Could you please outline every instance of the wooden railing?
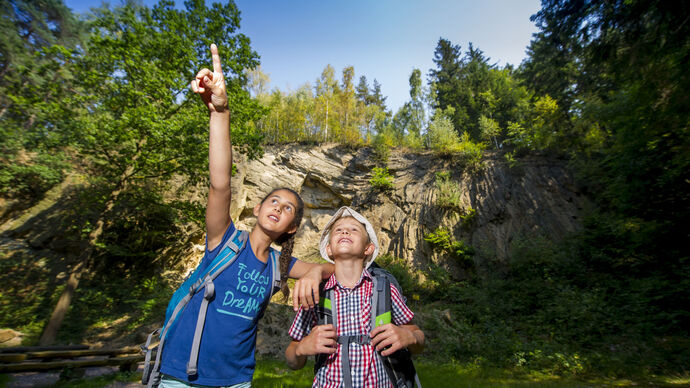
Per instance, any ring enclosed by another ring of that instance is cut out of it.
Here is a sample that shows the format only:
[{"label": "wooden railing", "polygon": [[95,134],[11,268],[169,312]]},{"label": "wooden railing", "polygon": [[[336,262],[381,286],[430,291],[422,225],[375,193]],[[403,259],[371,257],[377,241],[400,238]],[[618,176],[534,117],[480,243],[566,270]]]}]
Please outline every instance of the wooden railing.
[{"label": "wooden railing", "polygon": [[145,360],[140,348],[135,346],[113,349],[91,349],[85,345],[74,345],[72,346],[28,347],[20,347],[0,349],[0,373],[10,373],[32,371],[59,370],[69,368],[80,368],[100,366],[119,366],[122,371],[135,371],[138,363]]}]

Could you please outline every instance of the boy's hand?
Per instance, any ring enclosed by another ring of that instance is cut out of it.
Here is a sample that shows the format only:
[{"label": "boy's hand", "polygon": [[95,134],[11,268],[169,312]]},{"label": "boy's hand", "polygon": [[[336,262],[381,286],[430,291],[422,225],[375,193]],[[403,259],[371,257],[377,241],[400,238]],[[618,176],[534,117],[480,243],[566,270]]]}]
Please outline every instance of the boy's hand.
[{"label": "boy's hand", "polygon": [[204,68],[198,72],[194,80],[192,80],[190,85],[193,92],[199,94],[211,113],[216,112],[222,112],[226,111],[228,101],[226,91],[226,87],[217,46],[212,43],[211,48],[213,67],[212,73],[209,69]]},{"label": "boy's hand", "polygon": [[372,339],[371,344],[384,356],[388,356],[401,349],[406,348],[416,343],[417,339],[411,331],[405,328],[390,323],[385,325],[377,327],[371,332],[370,336]]},{"label": "boy's hand", "polygon": [[296,352],[296,356],[309,356],[324,353],[331,354],[336,352],[336,334],[333,325],[328,324],[326,325],[320,325],[316,326],[311,330],[310,334],[302,339],[297,347]]},{"label": "boy's hand", "polygon": [[296,282],[293,291],[293,307],[294,311],[298,311],[300,305],[305,309],[313,308],[319,301],[319,288],[322,277],[322,270],[320,266],[314,266]]}]

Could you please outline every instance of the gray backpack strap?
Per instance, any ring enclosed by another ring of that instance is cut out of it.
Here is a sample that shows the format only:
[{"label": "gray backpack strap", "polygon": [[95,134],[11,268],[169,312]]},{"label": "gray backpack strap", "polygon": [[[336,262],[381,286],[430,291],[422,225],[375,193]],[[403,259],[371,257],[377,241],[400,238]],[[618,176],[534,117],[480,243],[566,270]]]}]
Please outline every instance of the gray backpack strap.
[{"label": "gray backpack strap", "polygon": [[[371,325],[372,329],[385,324],[393,322],[392,317],[392,302],[391,289],[394,285],[388,277],[377,270],[372,270],[372,296]],[[400,361],[392,359],[396,355],[386,356],[382,356],[378,351],[374,351],[382,363],[385,371],[394,387],[399,388],[413,388],[411,384],[416,384],[417,388],[421,388],[421,384],[415,370],[414,381],[406,374],[401,372],[394,367],[394,363],[397,365]],[[414,367],[410,358],[410,367],[414,372]],[[404,349],[397,352],[408,352]]]},{"label": "gray backpack strap", "polygon": [[327,298],[331,300],[331,305],[332,323],[336,335],[337,337],[338,329],[337,331],[338,323],[338,317],[336,301],[334,295],[333,289],[331,289],[326,291],[326,294]]},{"label": "gray backpack strap", "polygon": [[190,353],[190,357],[187,366],[186,372],[188,376],[196,375],[198,372],[197,364],[200,347],[201,337],[204,325],[209,302],[215,295],[215,289],[213,281],[208,276],[204,286],[204,296],[199,311]]},{"label": "gray backpack strap", "polygon": [[160,329],[156,329],[148,335],[145,345],[141,346],[142,351],[145,355],[144,368],[142,375],[142,384],[148,384],[150,379],[152,370],[151,359],[152,353],[157,347],[152,348],[150,347],[152,340],[153,336],[157,335]]},{"label": "gray backpack strap", "polygon": [[203,286],[204,290],[204,296],[202,300],[198,316],[190,352],[190,357],[187,364],[186,374],[190,376],[198,374],[198,357],[200,349],[200,344],[206,317],[209,302],[215,295],[215,289],[213,281],[216,277],[231,265],[232,265],[246,245],[248,237],[248,233],[243,231],[240,236],[241,246],[239,247],[231,241],[231,245],[226,243],[231,249],[236,252],[233,258],[229,260],[219,268],[214,268],[212,272],[205,277]]},{"label": "gray backpack strap", "polygon": [[279,258],[279,252],[271,248],[270,247],[269,257],[270,263],[272,267],[272,287],[276,290],[280,289],[281,280],[281,276]]},{"label": "gray backpack strap", "polygon": [[377,312],[379,301],[377,289],[379,282],[376,276],[372,276],[372,296],[371,301],[370,324],[370,329],[373,330],[376,326],[376,320]]},{"label": "gray backpack strap", "polygon": [[341,353],[341,364],[343,380],[343,386],[346,388],[353,388],[351,368],[350,364],[349,355],[349,347],[350,343],[357,343],[361,345],[368,344],[371,342],[371,338],[367,335],[355,335],[351,336],[339,336],[336,343],[341,344],[342,348]]}]

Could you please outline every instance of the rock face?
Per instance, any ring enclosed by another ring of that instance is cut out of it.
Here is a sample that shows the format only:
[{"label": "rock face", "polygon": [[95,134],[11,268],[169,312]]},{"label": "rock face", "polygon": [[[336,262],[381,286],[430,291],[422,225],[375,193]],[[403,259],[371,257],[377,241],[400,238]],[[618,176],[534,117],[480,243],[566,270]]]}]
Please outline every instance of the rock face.
[{"label": "rock face", "polygon": [[[444,258],[423,237],[439,227],[447,228],[455,241],[463,241],[475,249],[474,261],[507,259],[515,239],[541,234],[556,240],[578,229],[580,213],[587,201],[578,192],[568,171],[562,161],[534,157],[520,160],[520,166],[511,168],[500,154],[486,153],[480,171],[472,173],[465,172],[461,162],[427,152],[415,153],[393,150],[387,164],[389,171],[394,176],[394,189],[384,192],[375,191],[369,182],[371,171],[378,164],[370,148],[351,149],[337,144],[265,146],[264,157],[249,162],[236,153],[238,172],[232,179],[233,197],[231,215],[238,227],[249,230],[254,224],[253,208],[272,188],[289,187],[300,193],[306,205],[304,218],[298,233],[293,255],[307,261],[319,261],[318,240],[324,226],[338,208],[345,205],[353,207],[366,216],[377,229],[382,253],[403,259],[414,268],[423,268],[430,262],[438,263],[462,278],[463,272],[458,263]],[[60,203],[68,203],[72,192],[80,183],[78,179],[70,178],[50,192],[44,200],[24,215],[0,225],[0,233],[11,229],[14,238],[22,238],[34,248],[74,252],[79,250],[61,237],[60,230],[47,226],[59,224],[56,197]],[[167,269],[179,276],[193,269],[204,253],[204,232],[196,227],[186,225],[183,240],[162,254],[169,259]],[[459,206],[454,209],[443,208],[437,205],[439,194],[435,181],[438,172],[446,172],[457,186],[460,194]],[[189,198],[205,203],[206,191],[184,193]],[[469,226],[462,216],[472,209],[476,212]]]},{"label": "rock face", "polygon": [[[541,234],[558,239],[579,228],[579,218],[585,199],[579,195],[571,177],[562,162],[538,158],[522,160],[519,167],[510,168],[499,154],[487,154],[480,171],[472,174],[464,172],[459,162],[441,158],[431,153],[405,153],[394,150],[388,162],[389,171],[394,177],[394,188],[386,192],[375,192],[369,182],[371,171],[377,164],[370,148],[351,150],[339,145],[328,144],[317,146],[287,145],[266,147],[264,156],[260,160],[238,162],[238,173],[233,178],[233,195],[232,218],[241,228],[250,228],[253,223],[252,209],[272,188],[289,187],[300,193],[306,205],[304,220],[298,232],[294,255],[308,261],[318,261],[318,240],[323,227],[335,210],[344,205],[354,207],[368,218],[379,232],[382,253],[404,259],[414,267],[422,267],[430,260],[441,264],[461,275],[461,270],[440,257],[423,238],[440,226],[450,230],[454,238],[472,245],[480,256],[503,260],[509,255],[512,242],[517,238]],[[438,194],[435,182],[437,172],[447,172],[460,189],[461,199],[459,209],[449,210],[435,205]],[[468,226],[461,216],[472,208],[477,212]]]}]

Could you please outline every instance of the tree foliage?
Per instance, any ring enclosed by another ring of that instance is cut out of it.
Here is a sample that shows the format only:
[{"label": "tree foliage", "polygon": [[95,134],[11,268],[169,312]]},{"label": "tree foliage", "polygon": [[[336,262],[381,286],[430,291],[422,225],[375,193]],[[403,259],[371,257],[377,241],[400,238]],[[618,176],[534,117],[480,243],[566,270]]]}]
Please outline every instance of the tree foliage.
[{"label": "tree foliage", "polygon": [[12,198],[35,200],[41,197],[44,192],[63,178],[67,167],[66,159],[61,150],[64,143],[62,132],[68,119],[62,112],[63,99],[72,92],[75,77],[71,70],[63,65],[70,56],[70,50],[76,49],[83,40],[84,27],[61,1],[45,1],[41,2],[5,0],[0,2],[0,27],[3,35],[0,44],[0,194]]}]

